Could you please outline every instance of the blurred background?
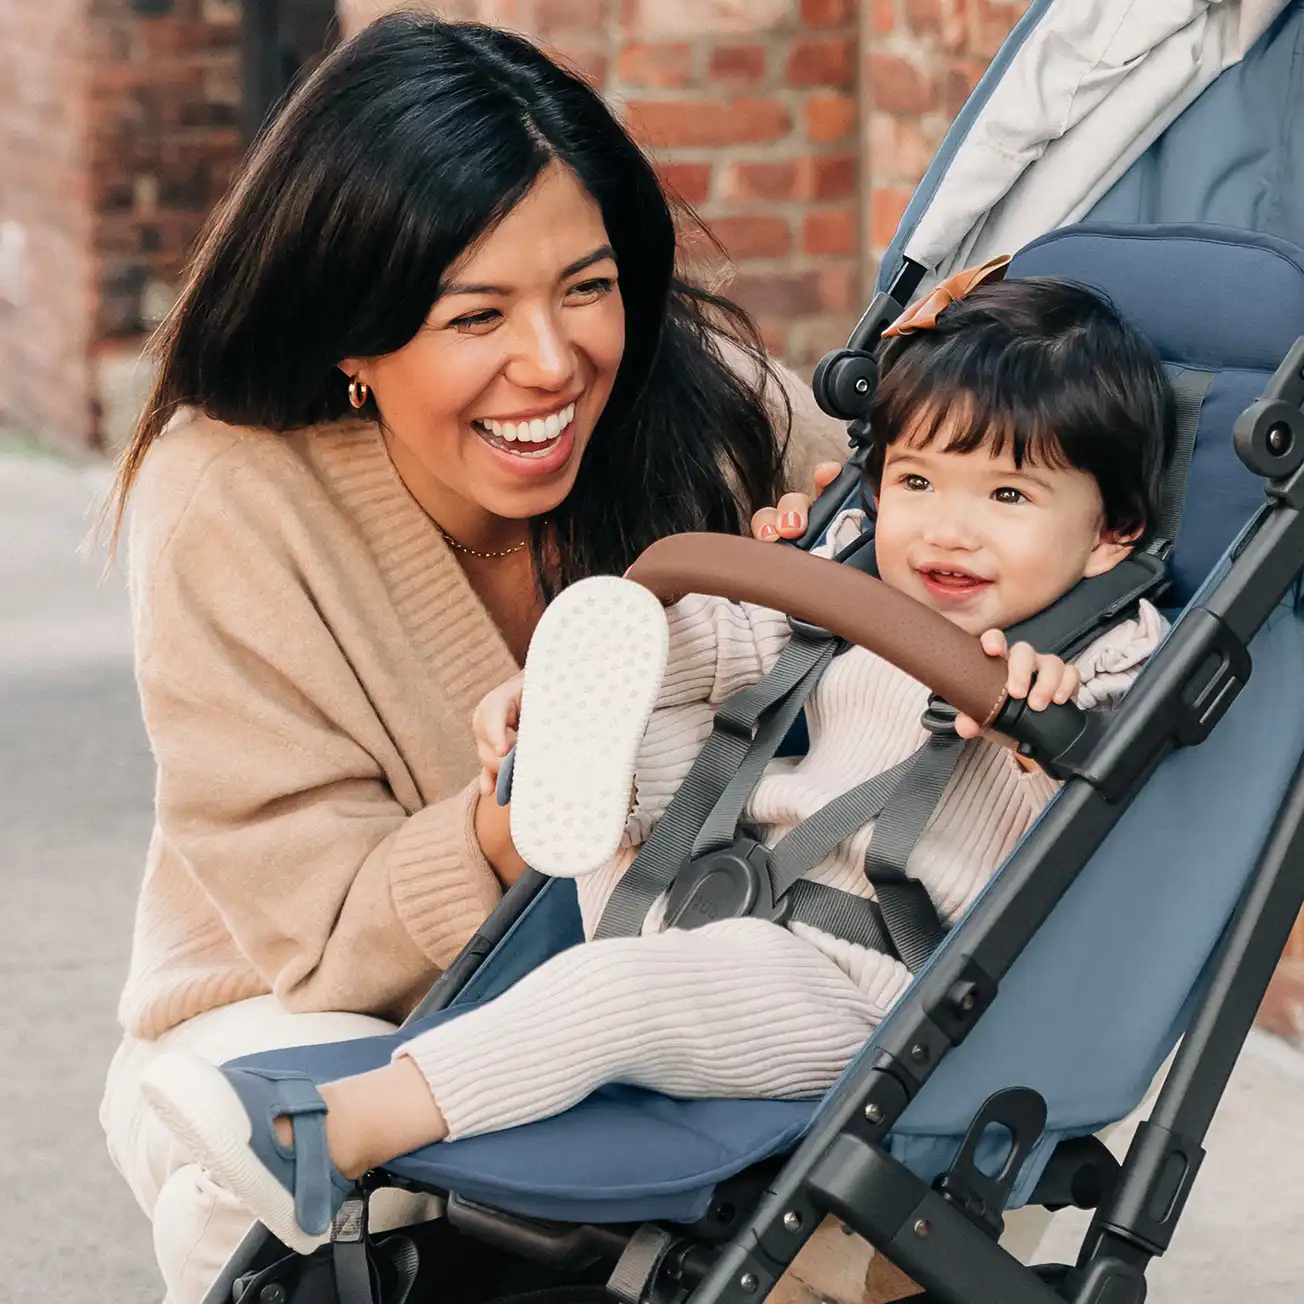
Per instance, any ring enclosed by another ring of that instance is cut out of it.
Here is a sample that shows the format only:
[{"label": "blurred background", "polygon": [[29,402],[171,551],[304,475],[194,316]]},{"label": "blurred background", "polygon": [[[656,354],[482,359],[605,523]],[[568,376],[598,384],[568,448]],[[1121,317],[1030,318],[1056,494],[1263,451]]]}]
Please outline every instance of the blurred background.
[{"label": "blurred background", "polygon": [[[173,301],[187,254],[253,135],[292,81],[338,39],[398,4],[368,1],[277,0],[0,0],[0,977],[0,1154],[8,1160],[0,1190],[0,1302],[92,1304],[160,1299],[147,1223],[106,1159],[95,1114],[102,1076],[118,1036],[113,1010],[126,965],[135,892],[150,827],[153,771],[135,700],[123,574],[99,552],[77,553],[109,484],[111,459],[130,431],[151,376],[141,349]],[[1024,0],[451,0],[429,6],[450,17],[504,24],[534,36],[599,86],[652,152],[667,183],[707,221],[728,255],[708,269],[758,318],[771,349],[807,374],[824,351],[845,342],[910,193],[953,117],[1025,7]],[[1210,1140],[1211,1156],[1170,1256],[1152,1272],[1152,1300],[1203,1304],[1245,1289],[1261,1304],[1299,1300],[1304,1271],[1303,1110],[1304,930],[1298,929]],[[1077,1223],[1062,1217],[1043,1258],[1069,1253]]]}]

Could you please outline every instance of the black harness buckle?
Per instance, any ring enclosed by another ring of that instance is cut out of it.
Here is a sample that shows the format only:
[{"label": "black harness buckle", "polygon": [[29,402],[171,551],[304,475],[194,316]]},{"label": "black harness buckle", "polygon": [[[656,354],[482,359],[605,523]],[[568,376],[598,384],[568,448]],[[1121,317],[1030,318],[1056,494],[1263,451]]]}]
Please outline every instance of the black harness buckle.
[{"label": "black harness buckle", "polygon": [[774,901],[768,848],[745,835],[725,847],[688,860],[677,875],[669,893],[665,914],[665,925],[690,930],[723,919],[752,917],[782,924],[787,914],[787,900]]}]

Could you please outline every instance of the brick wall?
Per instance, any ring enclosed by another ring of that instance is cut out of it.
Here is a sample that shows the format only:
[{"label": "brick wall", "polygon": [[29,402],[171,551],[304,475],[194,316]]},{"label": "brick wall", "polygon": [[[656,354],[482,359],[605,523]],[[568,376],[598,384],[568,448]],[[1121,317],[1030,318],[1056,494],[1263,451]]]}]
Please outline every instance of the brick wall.
[{"label": "brick wall", "polygon": [[111,448],[125,439],[148,378],[137,364],[142,338],[169,309],[183,265],[208,213],[225,190],[243,149],[241,126],[242,86],[239,0],[174,0],[168,12],[150,17],[133,11],[130,0],[92,0],[88,26],[95,53],[88,75],[89,126],[86,150],[93,226],[94,278],[89,310],[94,340],[91,368],[100,422],[94,436]]},{"label": "brick wall", "polygon": [[[878,255],[948,121],[1023,6],[1022,0],[424,0],[448,15],[509,25],[534,36],[589,75],[652,151],[667,182],[706,219],[730,256],[727,268],[700,240],[685,251],[756,314],[773,350],[804,368],[842,340],[866,298]],[[27,230],[29,278],[42,292],[20,309],[0,301],[0,342],[21,378],[0,401],[0,418],[116,443],[129,424],[141,380],[134,367],[142,335],[166,310],[188,249],[241,154],[240,0],[173,0],[168,13],[150,17],[133,11],[130,0],[0,0],[0,54],[11,74],[0,79],[0,139],[15,138],[0,160],[0,216]],[[339,0],[342,27],[353,30],[399,0]],[[15,236],[0,226],[0,300]],[[289,16],[321,0],[280,0]]]},{"label": "brick wall", "polygon": [[90,422],[90,385],[87,362],[92,326],[84,309],[92,277],[90,262],[90,219],[84,161],[85,0],[0,0],[0,424],[66,441],[83,439]]}]

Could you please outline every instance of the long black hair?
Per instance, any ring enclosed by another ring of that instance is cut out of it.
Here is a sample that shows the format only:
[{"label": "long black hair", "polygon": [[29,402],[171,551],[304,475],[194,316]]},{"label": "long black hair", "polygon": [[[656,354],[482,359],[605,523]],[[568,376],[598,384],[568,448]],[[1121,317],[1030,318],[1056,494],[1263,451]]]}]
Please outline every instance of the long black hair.
[{"label": "long black hair", "polygon": [[[739,531],[755,508],[773,502],[780,487],[789,413],[777,432],[765,392],[781,396],[754,325],[740,308],[676,277],[673,213],[652,167],[594,90],[523,38],[488,27],[404,12],[384,17],[332,52],[295,93],[256,145],[229,195],[210,220],[177,303],[155,339],[158,382],[119,468],[118,518],[149,446],[180,408],[195,407],[224,422],[284,432],[349,414],[342,358],[393,353],[416,336],[451,264],[513,207],[554,159],[569,168],[598,203],[618,266],[626,321],[626,349],[609,399],[566,501],[531,526],[536,566],[545,595],[585,575],[621,572],[654,539],[685,530]],[[722,336],[743,347],[746,367],[731,366],[719,349]]]},{"label": "long black hair", "polygon": [[947,451],[969,452],[984,446],[997,455],[1008,448],[1015,462],[1074,468],[1092,475],[1100,489],[1106,528],[1144,546],[1156,527],[1165,471],[1175,442],[1175,399],[1156,349],[1105,300],[1084,286],[1051,278],[1021,278],[981,285],[940,312],[935,327],[887,339],[880,354],[881,377],[871,411],[872,445],[865,472],[875,485],[881,475],[886,449],[905,435],[921,445],[931,443],[947,427]]}]

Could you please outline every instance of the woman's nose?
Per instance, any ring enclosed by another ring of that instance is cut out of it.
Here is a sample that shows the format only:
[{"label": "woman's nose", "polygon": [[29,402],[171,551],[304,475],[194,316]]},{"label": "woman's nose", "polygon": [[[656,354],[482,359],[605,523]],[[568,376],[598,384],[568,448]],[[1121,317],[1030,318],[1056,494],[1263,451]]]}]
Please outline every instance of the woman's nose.
[{"label": "woman's nose", "polygon": [[574,347],[552,314],[541,314],[524,324],[518,335],[517,345],[507,370],[508,379],[524,388],[559,390],[566,388],[573,377],[576,363]]}]

